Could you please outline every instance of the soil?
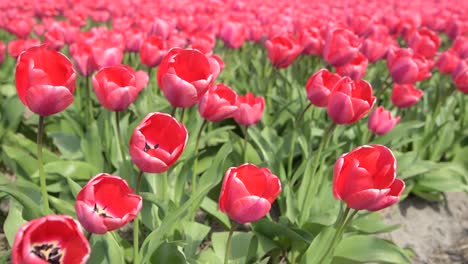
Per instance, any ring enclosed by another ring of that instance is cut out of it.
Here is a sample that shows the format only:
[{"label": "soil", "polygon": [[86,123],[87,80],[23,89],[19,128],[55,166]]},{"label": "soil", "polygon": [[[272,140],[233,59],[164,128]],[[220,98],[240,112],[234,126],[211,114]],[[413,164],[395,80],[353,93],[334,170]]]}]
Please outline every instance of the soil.
[{"label": "soil", "polygon": [[413,263],[418,264],[464,264],[468,263],[468,193],[457,192],[459,193],[446,193],[446,203],[432,203],[413,196],[408,197],[397,206],[390,207],[382,212],[384,217],[389,224],[402,224],[401,228],[383,236],[392,240],[400,246],[411,248],[416,255]]}]

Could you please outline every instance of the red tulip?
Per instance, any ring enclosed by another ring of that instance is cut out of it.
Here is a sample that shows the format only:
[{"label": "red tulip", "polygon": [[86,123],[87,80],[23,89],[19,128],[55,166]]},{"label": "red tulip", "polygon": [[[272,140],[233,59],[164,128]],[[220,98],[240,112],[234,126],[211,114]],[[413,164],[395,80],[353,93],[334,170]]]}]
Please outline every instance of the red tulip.
[{"label": "red tulip", "polygon": [[352,60],[356,55],[360,47],[360,43],[358,37],[351,31],[347,29],[341,28],[331,28],[328,32],[325,41],[323,52],[323,56],[326,62],[332,66],[336,67],[344,65]]},{"label": "red tulip", "polygon": [[76,199],[75,208],[78,219],[82,225],[87,231],[92,233],[101,234],[118,229],[134,219],[142,207],[142,198],[134,193],[125,180],[117,176],[101,173],[90,179],[86,185],[80,191]]},{"label": "red tulip", "polygon": [[467,92],[468,94],[468,67],[466,62],[462,62],[458,64],[457,69],[453,71],[452,78],[456,88],[461,92],[466,94]]},{"label": "red tulip", "polygon": [[202,117],[207,120],[213,122],[217,122],[229,118],[233,117],[238,108],[237,104],[237,95],[229,86],[222,84],[218,84],[210,87],[210,89],[204,94],[200,100],[199,105],[199,112]]},{"label": "red tulip", "polygon": [[75,82],[76,74],[69,59],[62,54],[44,45],[36,47],[33,47],[22,53],[18,59],[15,76],[17,93],[20,99],[31,111],[42,116],[48,116],[62,111],[70,105],[73,101],[73,93],[75,89]]},{"label": "red tulip", "polygon": [[153,173],[159,173],[167,171],[169,167],[175,163],[181,154],[185,147],[188,139],[187,131],[184,125],[168,114],[155,112],[157,113],[149,113],[134,130],[130,142],[130,155],[133,161],[141,171]]},{"label": "red tulip", "polygon": [[17,39],[9,42],[8,45],[7,49],[10,56],[16,59],[22,52],[32,47],[41,45],[40,41],[36,39]]},{"label": "red tulip", "polygon": [[391,112],[387,110],[384,109],[383,106],[379,106],[378,108],[373,111],[368,120],[368,129],[377,135],[383,135],[387,133],[393,129],[395,125],[399,122],[400,118],[399,116],[394,118],[391,116]]},{"label": "red tulip", "polygon": [[243,24],[236,22],[226,22],[223,26],[220,31],[220,37],[227,47],[236,49],[241,47],[243,44],[246,38],[247,33],[246,35],[245,29]]},{"label": "red tulip", "polygon": [[402,84],[408,84],[417,82],[430,77],[431,76],[430,69],[432,66],[430,62],[420,55],[416,54],[415,55],[411,49],[400,49],[395,51],[391,50],[387,57],[387,65],[389,69],[391,77],[395,83]]},{"label": "red tulip", "polygon": [[365,55],[368,58],[369,62],[373,63],[377,61],[386,57],[387,53],[391,48],[396,46],[395,42],[392,38],[388,37],[389,38],[375,37],[371,37],[363,40],[360,50],[364,56]]},{"label": "red tulip", "polygon": [[463,59],[468,58],[468,36],[458,36],[454,41],[452,47],[453,51],[461,58]]},{"label": "red tulip", "polygon": [[344,76],[348,76],[352,79],[354,80],[358,80],[363,78],[366,72],[368,64],[368,59],[361,53],[359,51],[355,58],[346,64],[338,67],[337,66],[336,71],[339,75]]},{"label": "red tulip", "polygon": [[450,74],[454,71],[458,64],[460,60],[460,59],[456,53],[452,50],[446,50],[438,55],[438,58],[435,65],[439,70],[442,73],[446,74]]},{"label": "red tulip", "polygon": [[33,264],[52,263],[75,264],[82,264],[86,263],[90,255],[90,248],[89,243],[83,234],[77,222],[69,216],[63,215],[48,215],[28,222],[22,226],[16,235],[12,249],[12,263],[15,264],[29,263]]},{"label": "red tulip", "polygon": [[423,95],[423,91],[420,90],[415,87],[414,84],[405,84],[401,85],[399,84],[395,84],[392,91],[391,100],[394,105],[400,108],[407,108],[412,106],[416,104],[420,99]]},{"label": "red tulip", "polygon": [[131,28],[124,31],[123,32],[123,33],[125,37],[125,50],[128,51],[133,52],[137,52],[139,51],[144,40],[146,36],[146,33],[142,32],[140,29],[136,28]]},{"label": "red tulip", "polygon": [[224,177],[221,192],[219,199],[219,209],[227,214],[233,220],[241,224],[256,221],[265,216],[269,211],[273,202],[281,191],[281,184],[277,176],[272,174],[270,170],[266,168],[259,168],[252,164],[244,164],[238,167],[233,167],[229,168]]},{"label": "red tulip", "polygon": [[382,145],[365,145],[356,148],[350,152],[344,154],[339,157],[335,164],[333,172],[333,193],[335,198],[342,200],[346,203],[348,207],[358,210],[376,211],[387,207],[397,202],[405,187],[405,183],[396,177],[396,161],[391,150]]},{"label": "red tulip", "polygon": [[75,63],[75,65],[79,73],[83,76],[88,76],[94,72],[97,68],[97,65],[95,65],[92,55],[92,51],[91,46],[86,43],[82,41],[78,42],[76,42],[70,45],[70,53]]},{"label": "red tulip", "polygon": [[311,26],[302,30],[299,36],[299,40],[301,44],[303,47],[303,53],[309,55],[321,55],[322,53],[324,44],[324,40],[321,33],[319,28]]},{"label": "red tulip", "polygon": [[212,52],[216,42],[216,39],[214,35],[210,33],[204,32],[199,32],[191,36],[190,40],[191,44],[190,47],[194,49],[196,49],[205,54],[211,53]]},{"label": "red tulip", "polygon": [[331,119],[338,124],[350,124],[357,121],[370,111],[377,99],[372,94],[372,88],[370,84],[363,80],[353,81],[348,77],[344,77],[336,83],[328,99],[327,112]]},{"label": "red tulip", "polygon": [[428,29],[424,28],[414,32],[410,37],[408,42],[408,46],[413,49],[415,53],[419,54],[427,58],[433,58],[437,51],[441,43],[440,37],[434,32]]},{"label": "red tulip", "polygon": [[244,96],[238,96],[237,101],[237,105],[238,109],[234,115],[234,119],[238,124],[247,126],[255,124],[259,122],[263,114],[264,109],[265,105],[265,99],[261,96],[255,97],[253,93],[248,93]]},{"label": "red tulip", "polygon": [[[189,49],[172,48],[165,57],[159,67],[157,77],[158,85],[166,97],[173,107],[189,107],[195,105],[213,82],[215,77],[219,74],[219,64],[211,61],[216,59],[208,57],[197,50]],[[214,66],[218,66],[217,70]]]},{"label": "red tulip", "polygon": [[45,43],[50,46],[54,49],[58,51],[59,51],[64,47],[65,43],[65,39],[62,31],[60,31],[56,29],[49,31],[45,34],[44,39],[44,43]]},{"label": "red tulip", "polygon": [[150,36],[145,39],[141,45],[140,50],[140,57],[142,64],[143,64],[149,67],[154,67],[158,66],[161,62],[163,58],[167,53],[165,42],[161,38],[157,36]]},{"label": "red tulip", "polygon": [[287,37],[279,36],[265,42],[265,44],[269,59],[276,68],[285,68],[289,66],[294,60],[302,51],[302,47],[293,39]]},{"label": "red tulip", "polygon": [[124,55],[123,52],[123,48],[119,45],[113,43],[108,38],[99,39],[95,40],[93,44],[91,45],[91,49],[92,55],[94,62],[98,69],[102,68],[121,64]]},{"label": "red tulip", "polygon": [[326,107],[328,103],[328,98],[332,90],[335,85],[341,78],[338,74],[332,73],[325,69],[321,69],[312,75],[308,80],[306,84],[307,97],[313,105],[320,107]]},{"label": "red tulip", "polygon": [[111,111],[122,111],[127,109],[132,102],[133,104],[141,90],[145,87],[148,81],[148,76],[146,72],[140,71],[135,72],[131,67],[124,65],[117,65],[114,66],[103,68],[97,72],[95,76],[93,76],[92,81],[94,90],[99,101],[104,107]]}]

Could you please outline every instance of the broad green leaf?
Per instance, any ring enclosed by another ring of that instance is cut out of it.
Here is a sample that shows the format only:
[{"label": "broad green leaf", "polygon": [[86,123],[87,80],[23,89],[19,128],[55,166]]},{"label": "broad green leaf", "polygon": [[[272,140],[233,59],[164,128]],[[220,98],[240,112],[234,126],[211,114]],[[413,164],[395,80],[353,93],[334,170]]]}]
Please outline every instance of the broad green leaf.
[{"label": "broad green leaf", "polygon": [[81,139],[77,135],[63,132],[53,132],[48,134],[52,139],[55,146],[60,150],[61,156],[65,159],[72,160],[81,159],[83,156],[80,145]]},{"label": "broad green leaf", "polygon": [[[98,169],[91,164],[85,162],[79,161],[58,161],[56,162],[50,162],[44,165],[44,169],[47,174],[51,175],[55,174],[60,175],[64,177],[79,181],[86,181],[94,176],[99,173]],[[33,177],[40,177],[36,173]]]},{"label": "broad green leaf", "polygon": [[[230,250],[229,259],[229,263],[241,264],[246,263],[247,259],[246,258],[248,254],[249,249],[253,235],[252,233],[234,232],[232,236],[231,246]],[[217,232],[212,234],[212,239],[214,251],[216,255],[217,255],[219,259],[224,259],[227,241],[229,232]]]},{"label": "broad green leaf", "polygon": [[14,239],[16,234],[23,224],[25,224],[27,221],[23,219],[22,213],[23,209],[23,206],[22,206],[17,202],[15,200],[11,199],[9,205],[9,211],[4,223],[3,228],[6,238],[10,247],[12,247],[14,242]]},{"label": "broad green leaf", "polygon": [[399,224],[389,225],[388,225],[383,222],[379,213],[371,213],[364,216],[353,219],[351,227],[356,230],[367,234],[373,234],[389,232],[397,229],[401,226]]},{"label": "broad green leaf", "polygon": [[100,137],[96,123],[97,122],[93,122],[93,123],[89,125],[85,137],[81,142],[81,148],[83,152],[85,160],[96,167],[98,171],[104,171],[104,161],[102,153],[104,150],[102,144],[102,140]]},{"label": "broad green leaf", "polygon": [[229,229],[231,225],[228,216],[220,211],[219,212],[218,205],[218,204],[208,197],[205,197],[205,198],[201,204],[201,208],[221,222],[225,227]]},{"label": "broad green leaf", "polygon": [[[355,263],[393,263],[398,264],[411,263],[411,259],[406,255],[405,251],[393,243],[389,241],[375,237],[364,235],[356,235],[343,238],[339,244],[335,251],[335,257],[343,258],[351,260]],[[332,263],[341,263],[336,261],[335,261]]]},{"label": "broad green leaf", "polygon": [[184,250],[185,256],[189,259],[193,259],[196,253],[198,248],[208,234],[210,230],[210,227],[196,222],[190,222],[188,223],[183,225],[185,235],[186,245],[184,246]]},{"label": "broad green leaf", "polygon": [[325,228],[320,232],[318,236],[314,238],[314,239],[302,257],[301,262],[303,264],[326,264],[331,262],[332,258],[330,247],[331,247],[336,231],[336,229],[330,226]]},{"label": "broad green leaf", "polygon": [[112,233],[109,232],[103,235],[93,235],[90,243],[91,245],[91,254],[90,258],[88,262],[90,263],[111,264],[121,263],[125,263],[124,258],[124,254],[122,249],[119,243],[115,239]]},{"label": "broad green leaf", "polygon": [[9,194],[23,206],[25,210],[25,214],[26,220],[29,220],[40,217],[41,213],[38,205],[39,201],[37,201],[37,203],[26,195],[12,184],[6,184],[8,185],[4,185],[0,186],[0,192],[4,192]]},{"label": "broad green leaf", "polygon": [[185,256],[181,250],[180,250],[176,244],[170,243],[164,243],[160,245],[160,246],[154,253],[151,257],[151,263],[164,263],[179,264],[183,264],[187,263],[186,260]]}]

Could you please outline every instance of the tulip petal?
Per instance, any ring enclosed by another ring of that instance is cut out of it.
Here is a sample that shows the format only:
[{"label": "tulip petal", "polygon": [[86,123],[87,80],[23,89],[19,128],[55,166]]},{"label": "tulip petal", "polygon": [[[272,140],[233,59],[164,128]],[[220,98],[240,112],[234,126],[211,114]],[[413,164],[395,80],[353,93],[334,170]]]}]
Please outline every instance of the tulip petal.
[{"label": "tulip petal", "polygon": [[327,112],[330,117],[335,123],[340,124],[346,124],[350,123],[353,119],[355,115],[351,99],[349,96],[341,92],[336,92],[331,94],[328,100]]},{"label": "tulip petal", "polygon": [[343,198],[343,199],[349,207],[358,210],[368,210],[368,208],[372,208],[378,203],[390,192],[390,189],[384,189],[380,190],[376,189],[370,189],[366,190],[351,194]]},{"label": "tulip petal", "polygon": [[73,95],[67,87],[63,86],[37,85],[29,88],[26,92],[25,100],[29,109],[33,112],[42,116],[48,116],[62,111],[70,105],[73,101]]},{"label": "tulip petal", "polygon": [[230,217],[237,222],[243,224],[243,223],[252,222],[256,221],[263,217],[270,211],[271,205],[266,199],[260,197],[254,196],[248,196],[239,199],[235,201],[229,211],[227,212]]}]

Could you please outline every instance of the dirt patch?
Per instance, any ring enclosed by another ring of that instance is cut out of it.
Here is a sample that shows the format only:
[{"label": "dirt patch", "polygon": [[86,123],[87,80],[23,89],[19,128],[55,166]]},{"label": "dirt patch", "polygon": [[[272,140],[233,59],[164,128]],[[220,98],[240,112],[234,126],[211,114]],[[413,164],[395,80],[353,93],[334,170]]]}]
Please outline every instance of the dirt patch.
[{"label": "dirt patch", "polygon": [[401,228],[393,232],[384,235],[384,237],[392,240],[399,245],[403,247],[408,247],[415,251],[416,256],[413,263],[420,264],[427,264],[468,263],[468,193],[447,193],[445,203],[432,203],[413,196],[408,197],[397,206],[391,207],[382,212],[387,223],[395,224],[402,224]]}]

